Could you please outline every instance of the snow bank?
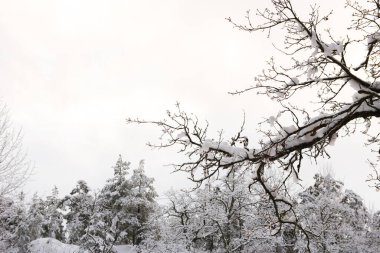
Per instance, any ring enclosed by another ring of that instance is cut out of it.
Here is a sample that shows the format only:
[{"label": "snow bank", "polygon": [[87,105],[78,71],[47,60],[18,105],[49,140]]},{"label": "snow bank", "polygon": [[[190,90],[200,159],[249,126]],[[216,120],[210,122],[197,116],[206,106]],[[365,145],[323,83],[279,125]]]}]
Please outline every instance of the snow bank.
[{"label": "snow bank", "polygon": [[115,246],[116,251],[119,253],[136,253],[135,247],[131,245],[117,245],[119,246]]},{"label": "snow bank", "polygon": [[[51,238],[40,238],[33,241],[29,244],[30,249],[30,253],[84,253],[88,253],[86,252],[80,251],[80,250],[79,246],[73,245],[65,244],[55,239]],[[115,246],[116,251],[119,253],[135,253],[134,247],[129,245],[117,245],[119,246]]]},{"label": "snow bank", "polygon": [[79,246],[66,244],[62,243],[59,241],[55,239],[51,238],[40,238],[33,241],[29,244],[30,252],[33,253],[80,253]]}]

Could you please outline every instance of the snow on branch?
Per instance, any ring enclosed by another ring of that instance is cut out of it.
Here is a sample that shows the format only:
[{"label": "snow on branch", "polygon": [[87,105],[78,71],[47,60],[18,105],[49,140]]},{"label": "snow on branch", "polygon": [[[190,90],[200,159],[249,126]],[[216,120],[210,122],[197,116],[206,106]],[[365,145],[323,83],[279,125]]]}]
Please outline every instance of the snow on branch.
[{"label": "snow on branch", "polygon": [[[255,85],[242,90],[236,90],[230,94],[240,94],[253,90],[265,95],[280,103],[284,109],[276,116],[269,116],[261,125],[257,135],[262,134],[264,138],[255,138],[260,148],[252,145],[244,134],[244,127],[234,136],[227,138],[220,133],[217,139],[208,138],[208,123],[201,123],[195,115],[186,113],[178,105],[174,112],[168,111],[166,119],[156,121],[151,121],[128,118],[127,123],[152,124],[157,126],[162,130],[161,142],[150,146],[161,148],[174,146],[187,155],[188,160],[175,166],[176,170],[188,172],[190,179],[200,184],[205,180],[221,173],[227,173],[237,168],[243,171],[250,171],[257,175],[251,179],[256,184],[260,184],[266,192],[276,208],[276,216],[281,224],[289,223],[298,226],[297,219],[292,213],[292,204],[277,195],[277,189],[269,189],[264,173],[267,168],[274,167],[281,169],[288,174],[283,181],[282,188],[287,188],[286,184],[290,178],[298,180],[303,158],[317,158],[329,155],[326,149],[328,145],[333,145],[338,136],[342,136],[352,133],[360,126],[364,126],[363,133],[368,135],[370,127],[378,134],[379,129],[370,122],[380,117],[380,48],[379,0],[360,1],[360,3],[347,1],[348,10],[353,12],[352,24],[347,29],[361,35],[363,39],[350,38],[338,39],[328,30],[319,28],[329,22],[332,12],[322,16],[317,7],[313,6],[307,19],[301,18],[290,0],[271,0],[273,8],[256,12],[262,23],[255,24],[249,11],[246,16],[247,24],[243,25],[234,22],[231,18],[226,18],[235,27],[246,32],[267,31],[270,38],[272,30],[280,28],[279,32],[285,31],[282,48],[274,47],[289,58],[283,65],[272,58],[267,62],[268,68],[255,78]],[[292,101],[297,93],[315,96],[309,99],[320,104],[318,117],[310,118],[311,111],[303,105],[296,107]],[[370,136],[368,144],[378,147],[380,143],[380,136]],[[346,55],[362,53],[364,61],[358,63]],[[292,121],[291,126],[281,120],[285,116]],[[371,181],[380,181],[378,174],[374,174]],[[358,49],[357,45],[365,45],[365,50]],[[346,95],[348,91],[354,94],[352,98]]]},{"label": "snow on branch", "polygon": [[[168,112],[167,119],[160,121],[149,121],[137,119],[127,119],[128,123],[151,124],[156,125],[162,129],[161,143],[157,144],[149,144],[150,146],[160,148],[172,146],[176,146],[189,157],[189,161],[176,166],[176,170],[182,170],[190,173],[192,181],[200,182],[215,174],[220,169],[230,168],[235,165],[256,167],[252,165],[264,163],[271,166],[274,163],[285,170],[290,170],[297,174],[300,169],[300,164],[304,156],[315,158],[326,153],[325,149],[330,143],[336,139],[338,131],[349,123],[361,118],[376,117],[380,117],[380,99],[372,100],[370,94],[357,100],[351,104],[334,113],[325,115],[312,119],[301,125],[295,113],[294,115],[296,124],[292,126],[282,126],[279,122],[279,129],[276,136],[272,131],[263,132],[267,138],[261,141],[261,149],[250,148],[246,145],[239,147],[232,137],[230,142],[222,141],[222,137],[216,140],[206,138],[208,125],[207,122],[203,128],[196,117],[183,111],[178,104],[176,112]],[[200,168],[203,169],[201,174],[195,172]],[[269,120],[274,121],[270,116]],[[289,112],[293,108],[288,108]]]}]

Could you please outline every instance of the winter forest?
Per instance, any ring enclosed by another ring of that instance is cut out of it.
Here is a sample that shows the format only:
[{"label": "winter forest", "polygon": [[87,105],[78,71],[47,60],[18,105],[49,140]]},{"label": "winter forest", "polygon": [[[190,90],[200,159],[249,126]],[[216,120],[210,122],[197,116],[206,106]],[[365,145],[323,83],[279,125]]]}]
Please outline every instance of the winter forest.
[{"label": "winter forest", "polygon": [[[24,140],[28,136],[13,123],[12,108],[5,99],[0,110],[0,252],[19,253],[211,253],[303,253],[377,253],[380,247],[380,211],[368,204],[368,197],[355,191],[334,173],[339,169],[358,171],[366,176],[364,182],[368,191],[376,192],[374,203],[379,201],[380,181],[379,157],[380,151],[380,0],[336,1],[343,13],[329,6],[320,6],[318,1],[282,0],[267,0],[265,7],[252,1],[242,17],[220,17],[233,33],[251,36],[251,47],[259,47],[261,36],[271,48],[269,60],[257,63],[261,69],[247,87],[237,81],[226,90],[211,82],[193,95],[185,89],[180,93],[188,93],[190,100],[198,101],[198,93],[207,93],[210,104],[228,105],[229,110],[223,111],[221,125],[215,126],[185,103],[178,102],[161,117],[141,114],[137,105],[128,106],[128,113],[124,114],[123,130],[137,135],[140,130],[146,131],[146,140],[137,137],[121,140],[134,148],[141,142],[148,141],[147,146],[160,156],[174,154],[164,158],[173,174],[185,175],[186,179],[178,179],[180,187],[172,187],[176,182],[167,182],[169,190],[163,193],[157,191],[156,182],[170,172],[162,168],[154,178],[148,172],[148,159],[135,164],[124,155],[112,154],[114,160],[100,186],[93,186],[88,182],[100,172],[95,169],[71,182],[74,187],[67,191],[50,184],[49,194],[41,194],[36,190],[30,197],[25,191],[27,183],[38,175],[35,165],[25,149]],[[232,100],[244,100],[245,96],[250,100],[268,99],[269,106],[263,103],[253,109],[255,113],[263,112],[265,116],[252,127],[253,114],[249,107],[242,113]],[[345,159],[338,167],[323,169],[323,163],[336,155],[334,147],[348,150]],[[359,154],[349,153],[352,148],[339,146],[339,142],[354,137],[361,141],[362,148]],[[227,115],[231,111],[241,115],[237,131],[230,131],[229,123],[237,118]],[[353,166],[358,159],[362,159],[362,152],[366,163],[363,168]],[[76,158],[84,160],[86,151],[78,148]],[[213,99],[216,93],[229,93],[223,100]],[[320,168],[317,172],[310,174],[311,164]],[[44,141],[34,144],[36,150],[44,145]],[[105,111],[96,111],[96,117],[100,119]],[[222,79],[226,78],[227,72],[217,72]],[[152,100],[147,106],[152,110],[156,106]],[[73,121],[63,127],[77,127]],[[0,17],[0,32],[5,25]],[[197,59],[199,66],[207,59]],[[99,143],[89,143],[95,150]],[[113,71],[106,79],[112,81]],[[90,158],[103,159],[99,154]],[[102,95],[109,96],[108,92],[102,90]],[[249,59],[254,64],[259,58]],[[105,62],[100,68],[109,68]],[[59,166],[59,160],[51,164]],[[347,178],[354,181],[360,178]]]}]

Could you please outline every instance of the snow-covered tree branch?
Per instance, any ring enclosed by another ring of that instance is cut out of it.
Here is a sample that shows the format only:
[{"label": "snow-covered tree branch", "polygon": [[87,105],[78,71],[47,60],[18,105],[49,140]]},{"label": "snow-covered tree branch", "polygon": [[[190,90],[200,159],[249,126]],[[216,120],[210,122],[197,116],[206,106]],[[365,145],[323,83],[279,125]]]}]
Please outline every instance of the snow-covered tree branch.
[{"label": "snow-covered tree branch", "polygon": [[[279,223],[292,223],[297,224],[295,215],[284,215],[291,212],[291,203],[277,195],[277,189],[272,189],[267,185],[264,171],[271,167],[279,168],[288,173],[281,186],[285,187],[290,178],[298,179],[303,159],[308,158],[315,159],[329,155],[326,149],[328,145],[333,145],[336,139],[358,131],[362,132],[374,151],[378,152],[380,141],[378,123],[380,115],[380,66],[379,58],[380,26],[380,2],[375,0],[352,2],[346,1],[346,11],[352,12],[353,19],[349,27],[344,28],[343,36],[335,31],[334,24],[329,23],[333,13],[322,14],[318,6],[310,6],[310,14],[299,13],[291,0],[271,0],[273,7],[257,12],[257,20],[252,20],[251,12],[247,12],[245,25],[226,18],[234,27],[247,32],[267,31],[269,38],[273,38],[273,31],[284,36],[282,41],[275,41],[275,50],[281,53],[287,58],[286,62],[278,61],[273,58],[268,61],[268,68],[255,78],[255,85],[231,93],[236,95],[251,91],[268,96],[284,108],[275,116],[268,116],[260,126],[257,136],[264,136],[253,146],[244,132],[244,124],[239,132],[230,138],[220,135],[215,139],[209,137],[207,121],[203,125],[194,114],[185,113],[178,104],[175,111],[169,111],[165,120],[153,121],[128,118],[127,123],[144,123],[156,125],[162,129],[161,143],[149,145],[160,148],[175,146],[181,152],[187,155],[188,160],[175,166],[176,170],[188,172],[191,180],[200,184],[205,180],[221,173],[228,173],[238,166],[242,170],[255,172],[252,182],[261,185],[277,208],[281,205],[289,206],[288,211],[276,212]],[[313,102],[308,105],[300,102],[300,94]],[[378,180],[378,175],[374,175],[371,179]],[[362,54],[358,61],[357,53]]]}]

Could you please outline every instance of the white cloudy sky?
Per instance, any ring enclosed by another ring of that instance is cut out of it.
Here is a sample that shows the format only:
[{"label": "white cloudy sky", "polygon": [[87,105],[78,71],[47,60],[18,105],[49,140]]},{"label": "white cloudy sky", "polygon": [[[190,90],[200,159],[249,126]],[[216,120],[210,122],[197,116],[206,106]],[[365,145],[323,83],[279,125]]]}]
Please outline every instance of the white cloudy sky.
[{"label": "white cloudy sky", "polygon": [[[248,34],[232,28],[225,18],[230,16],[242,22],[247,9],[262,8],[269,1],[229,0],[117,0],[109,1],[87,0],[58,0],[12,1],[0,0],[0,99],[8,106],[14,124],[23,129],[25,147],[35,167],[34,174],[26,187],[27,193],[37,191],[41,194],[48,194],[53,185],[57,185],[62,193],[68,193],[78,179],[86,179],[93,188],[99,188],[112,173],[111,167],[120,153],[136,167],[140,159],[145,159],[147,173],[156,178],[156,187],[161,194],[170,188],[189,185],[184,175],[170,174],[171,168],[163,166],[178,158],[174,150],[164,151],[150,150],[144,143],[157,139],[159,133],[155,128],[126,125],[125,118],[138,116],[143,118],[160,119],[178,100],[186,110],[198,114],[201,119],[208,119],[214,130],[224,129],[231,133],[239,128],[244,109],[247,115],[247,129],[254,133],[256,123],[266,115],[276,113],[276,106],[266,98],[248,94],[241,96],[230,96],[226,92],[250,86],[255,76],[264,68],[264,61],[274,54],[271,44],[264,34]],[[332,167],[337,177],[363,196],[369,205],[380,208],[374,201],[379,196],[363,182],[369,172],[362,140],[356,137],[339,141],[331,151],[334,157],[328,161],[323,161],[319,167]],[[305,164],[305,181],[310,182],[311,175],[317,171],[317,166]],[[319,2],[336,10],[344,1],[324,1]],[[298,1],[300,11],[304,12],[311,1]]]}]

